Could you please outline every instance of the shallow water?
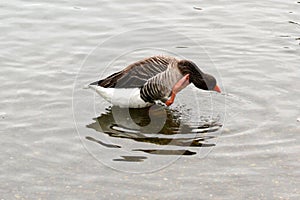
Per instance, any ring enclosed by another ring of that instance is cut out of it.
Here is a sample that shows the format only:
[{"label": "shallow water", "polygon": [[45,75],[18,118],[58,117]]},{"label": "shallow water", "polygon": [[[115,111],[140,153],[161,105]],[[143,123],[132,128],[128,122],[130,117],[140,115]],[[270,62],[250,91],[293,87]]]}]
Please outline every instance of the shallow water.
[{"label": "shallow water", "polygon": [[[160,199],[299,199],[299,152],[300,108],[299,104],[300,92],[299,65],[300,43],[300,4],[296,1],[239,1],[186,1],[182,2],[164,1],[92,1],[55,1],[47,2],[14,0],[1,4],[0,62],[2,71],[1,80],[1,100],[0,109],[1,139],[0,199],[106,199],[118,198],[131,199]],[[89,90],[83,89],[84,85],[121,69],[128,64],[144,57],[159,54],[166,54],[193,60],[205,71],[215,75],[223,91],[223,95],[199,91],[190,86],[179,94],[174,105],[169,108],[157,106],[141,111],[115,108]]]}]

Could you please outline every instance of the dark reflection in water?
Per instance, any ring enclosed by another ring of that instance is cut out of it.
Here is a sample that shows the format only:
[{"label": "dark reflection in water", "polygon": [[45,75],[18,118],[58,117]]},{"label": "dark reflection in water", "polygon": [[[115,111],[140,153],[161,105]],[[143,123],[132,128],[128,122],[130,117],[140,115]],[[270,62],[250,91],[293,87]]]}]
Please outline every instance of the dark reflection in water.
[{"label": "dark reflection in water", "polygon": [[89,136],[87,136],[86,139],[97,143],[109,148],[120,148],[122,147],[118,145],[108,144],[96,139]]},{"label": "dark reflection in water", "polygon": [[140,151],[151,154],[169,155],[193,155],[197,153],[195,152],[194,152],[187,150],[172,150],[156,149],[136,149],[133,151]]},{"label": "dark reflection in water", "polygon": [[141,162],[146,159],[148,158],[144,156],[121,156],[121,158],[113,159],[113,161],[119,161],[134,162]]},{"label": "dark reflection in water", "polygon": [[[108,108],[105,113],[94,119],[94,122],[86,126],[114,138],[128,139],[143,143],[159,145],[157,148],[143,148],[131,149],[132,152],[141,152],[149,154],[170,155],[193,155],[197,153],[190,148],[205,147],[211,147],[216,145],[212,143],[209,143],[209,139],[215,138],[217,136],[208,135],[206,134],[218,131],[222,125],[218,121],[218,119],[213,119],[210,117],[202,117],[199,122],[189,122],[192,120],[185,120],[188,118],[193,118],[193,116],[189,116],[185,113],[158,105],[151,106],[153,107],[138,109],[133,109],[114,107]],[[87,135],[86,139],[90,141],[95,142],[107,148],[122,148],[121,144],[109,144],[93,137]],[[121,158],[113,159],[115,161],[141,162],[147,158],[143,156],[121,156]],[[165,147],[169,147],[161,149],[160,147]]]}]

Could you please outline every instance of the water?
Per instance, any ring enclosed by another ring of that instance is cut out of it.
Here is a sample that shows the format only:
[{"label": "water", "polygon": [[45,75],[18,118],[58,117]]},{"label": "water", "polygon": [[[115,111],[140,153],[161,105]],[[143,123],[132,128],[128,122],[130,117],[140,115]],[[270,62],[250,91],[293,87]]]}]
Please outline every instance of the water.
[{"label": "water", "polygon": [[[299,199],[299,125],[300,109],[299,54],[300,4],[295,1],[186,1],[182,2],[164,1],[95,1],[91,2],[79,1],[55,1],[47,2],[13,0],[1,5],[1,22],[0,49],[2,76],[0,113],[1,139],[0,195],[2,199],[103,199],[122,198],[129,199],[152,198],[179,199]],[[215,75],[221,85],[224,95],[205,93],[189,87],[180,94],[170,110],[160,106],[142,112],[115,109],[91,91],[82,89],[85,84],[120,69],[125,65],[152,54],[168,54],[193,60],[204,70]],[[136,122],[143,126],[142,130],[134,126]],[[162,127],[154,133],[149,131],[156,127]],[[129,115],[129,122],[123,121]],[[110,118],[118,115],[117,119]]]}]

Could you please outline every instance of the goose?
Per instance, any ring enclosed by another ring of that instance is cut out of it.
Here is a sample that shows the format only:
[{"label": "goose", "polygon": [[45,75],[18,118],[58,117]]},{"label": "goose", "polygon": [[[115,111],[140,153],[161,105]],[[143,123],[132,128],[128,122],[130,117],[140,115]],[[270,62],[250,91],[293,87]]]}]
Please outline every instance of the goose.
[{"label": "goose", "polygon": [[141,108],[148,107],[160,101],[164,103],[167,106],[172,105],[177,94],[191,83],[196,87],[203,90],[212,90],[220,93],[221,91],[215,78],[211,75],[203,72],[198,68],[196,64],[188,60],[180,60],[174,57],[168,56],[152,56],[131,64],[122,70],[115,73],[103,79],[91,83],[87,86],[94,90],[107,101],[111,103],[115,106],[133,108]]}]

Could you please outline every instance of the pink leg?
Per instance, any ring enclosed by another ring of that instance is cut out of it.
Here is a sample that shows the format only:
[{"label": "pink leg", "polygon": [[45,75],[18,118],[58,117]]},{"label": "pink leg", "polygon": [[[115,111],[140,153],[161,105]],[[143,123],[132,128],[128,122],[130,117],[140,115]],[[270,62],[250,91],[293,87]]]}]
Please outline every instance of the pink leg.
[{"label": "pink leg", "polygon": [[190,84],[189,79],[189,74],[186,75],[182,78],[173,86],[172,91],[171,97],[164,103],[168,106],[170,106],[174,101],[177,93],[178,93],[183,89],[189,85]]}]

